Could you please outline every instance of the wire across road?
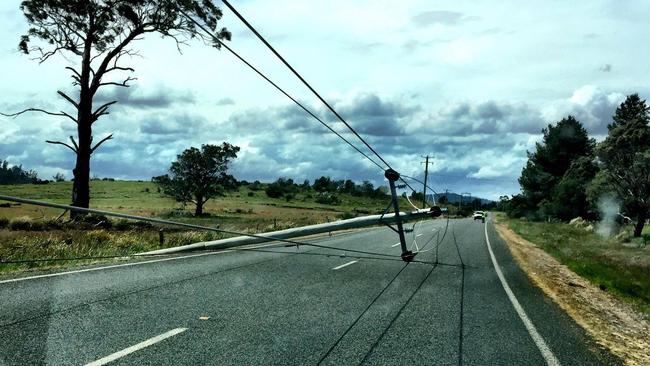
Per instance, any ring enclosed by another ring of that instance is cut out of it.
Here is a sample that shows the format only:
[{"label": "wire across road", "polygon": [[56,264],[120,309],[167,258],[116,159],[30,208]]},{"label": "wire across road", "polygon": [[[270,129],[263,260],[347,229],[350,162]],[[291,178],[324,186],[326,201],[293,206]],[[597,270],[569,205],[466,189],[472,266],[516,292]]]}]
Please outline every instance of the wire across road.
[{"label": "wire across road", "polygon": [[[0,284],[0,365],[49,364],[103,364],[109,361],[124,364],[224,365],[407,364],[511,364],[544,365],[548,364],[504,290],[487,248],[486,231],[505,282],[560,365],[601,363],[575,325],[526,280],[490,227],[468,220],[451,220],[449,234],[437,244],[438,232],[444,230],[445,220],[424,221],[407,239],[430,243],[418,257],[430,263],[437,261],[455,265],[446,266],[350,257],[346,250],[308,247],[265,247],[250,251],[220,251],[163,261],[120,267],[96,266],[96,270],[25,279]],[[325,246],[396,253],[394,233],[385,227],[320,239]],[[460,257],[467,266],[462,270]]]}]

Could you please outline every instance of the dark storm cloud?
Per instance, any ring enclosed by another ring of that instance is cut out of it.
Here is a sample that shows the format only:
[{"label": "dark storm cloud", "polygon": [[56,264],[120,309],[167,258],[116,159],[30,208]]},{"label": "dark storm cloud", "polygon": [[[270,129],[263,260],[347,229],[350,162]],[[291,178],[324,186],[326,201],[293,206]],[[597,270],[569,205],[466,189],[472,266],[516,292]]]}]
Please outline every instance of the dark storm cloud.
[{"label": "dark storm cloud", "polygon": [[[233,128],[244,131],[255,131],[255,132],[272,130],[275,131],[298,131],[318,133],[326,132],[326,128],[321,125],[314,119],[304,111],[295,105],[286,105],[261,109],[249,109],[233,113],[227,121],[227,124]],[[317,109],[307,105],[305,106],[313,112],[318,113]],[[318,116],[323,120],[324,116]]]},{"label": "dark storm cloud", "polygon": [[430,115],[428,119],[420,123],[418,127],[430,129],[442,134],[456,136],[463,135],[509,133],[539,133],[545,124],[541,117],[540,113],[524,104],[518,104],[502,103],[494,101],[487,101],[475,104],[464,102],[454,104],[446,107]]},{"label": "dark storm cloud", "polygon": [[94,104],[98,106],[104,103],[114,101],[118,102],[116,106],[139,108],[168,108],[175,104],[191,104],[195,103],[195,96],[190,92],[184,92],[161,86],[152,91],[143,91],[136,86],[127,88],[123,87],[115,87],[109,91],[102,92],[95,97]]},{"label": "dark storm cloud", "polygon": [[177,114],[163,115],[159,114],[146,117],[146,119],[141,123],[140,130],[143,134],[160,135],[186,135],[195,132],[198,127],[205,124],[205,118],[197,116],[192,116],[182,113],[175,113]]},{"label": "dark storm cloud", "polygon": [[383,100],[375,94],[364,94],[350,100],[337,103],[336,106],[337,111],[360,133],[375,136],[396,136],[404,134],[404,126],[412,119],[415,114],[422,109],[418,106],[409,106],[396,101],[391,101]]}]

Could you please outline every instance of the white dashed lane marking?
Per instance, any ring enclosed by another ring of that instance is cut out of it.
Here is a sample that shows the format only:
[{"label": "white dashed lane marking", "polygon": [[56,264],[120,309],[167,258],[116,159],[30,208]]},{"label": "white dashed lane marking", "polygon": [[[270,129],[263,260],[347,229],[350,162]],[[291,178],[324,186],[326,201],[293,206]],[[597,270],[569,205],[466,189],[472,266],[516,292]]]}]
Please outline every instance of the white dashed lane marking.
[{"label": "white dashed lane marking", "polygon": [[340,265],[331,269],[336,270],[346,267],[355,263],[359,261],[357,260],[353,260],[355,261],[351,261],[347,263]]}]

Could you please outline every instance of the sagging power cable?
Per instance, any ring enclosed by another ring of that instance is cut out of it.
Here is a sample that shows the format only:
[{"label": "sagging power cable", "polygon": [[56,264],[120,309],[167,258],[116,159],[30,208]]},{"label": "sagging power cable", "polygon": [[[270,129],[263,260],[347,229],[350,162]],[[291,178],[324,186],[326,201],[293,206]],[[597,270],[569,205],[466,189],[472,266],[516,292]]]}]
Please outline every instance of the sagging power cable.
[{"label": "sagging power cable", "polygon": [[383,171],[385,168],[357,147],[356,146],[326,123],[314,113],[306,107],[268,77],[257,68],[241,56],[229,46],[219,39],[215,34],[178,7],[178,11],[211,37],[214,41],[218,43],[227,50],[234,56],[274,87],[299,107],[334,134],[367,159]]},{"label": "sagging power cable", "polygon": [[278,53],[275,49],[251,24],[226,0],[222,0],[225,5],[252,31],[265,46],[276,55],[284,65],[288,67],[291,72],[322,102],[359,140],[385,164],[388,169],[392,169],[386,160],[382,158],[380,154],[357,132],[308,82],[289,64],[283,56]]},{"label": "sagging power cable", "polygon": [[[416,182],[424,185],[424,182],[416,178],[402,174],[401,177],[404,178],[410,179]],[[438,194],[437,191],[427,184],[426,187],[426,188],[430,190],[435,194],[437,195]],[[405,183],[408,187],[408,185],[405,181]]]}]

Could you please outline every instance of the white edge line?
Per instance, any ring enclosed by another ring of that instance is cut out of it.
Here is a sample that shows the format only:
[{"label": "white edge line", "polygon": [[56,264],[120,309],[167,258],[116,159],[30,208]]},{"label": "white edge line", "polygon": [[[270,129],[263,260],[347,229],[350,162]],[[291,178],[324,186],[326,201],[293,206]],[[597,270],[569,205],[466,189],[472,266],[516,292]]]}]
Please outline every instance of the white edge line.
[{"label": "white edge line", "polygon": [[[166,258],[154,260],[129,263],[108,266],[89,268],[85,269],[62,272],[18,278],[4,280],[0,280],[0,284],[10,283],[42,278],[54,277],[73,274],[96,271],[107,269],[126,267],[154,263],[183,259],[202,256],[221,254],[235,251],[237,250],[225,250],[215,252],[203,253],[191,255],[176,257]],[[247,249],[253,249],[278,244],[267,244],[253,247],[247,247]]]},{"label": "white edge line", "polygon": [[420,233],[422,234],[417,234],[416,237],[418,237],[423,235],[425,234]]},{"label": "white edge line", "polygon": [[337,270],[353,264],[357,262],[358,262],[358,260],[354,260],[349,262],[336,267],[332,268],[332,270]]},{"label": "white edge line", "polygon": [[187,330],[187,328],[177,328],[157,336],[112,354],[87,364],[84,366],[101,366],[116,360],[129,354],[145,348],[168,338],[174,336]]},{"label": "white edge line", "polygon": [[487,231],[487,222],[485,225],[485,236],[488,250],[494,267],[498,277],[509,299],[521,320],[524,324],[527,330],[546,362],[550,366],[560,366],[560,362],[553,353],[546,343],[543,338],[538,332],[536,328],[517,299],[507,282],[502,272],[495,256],[492,250]]}]

